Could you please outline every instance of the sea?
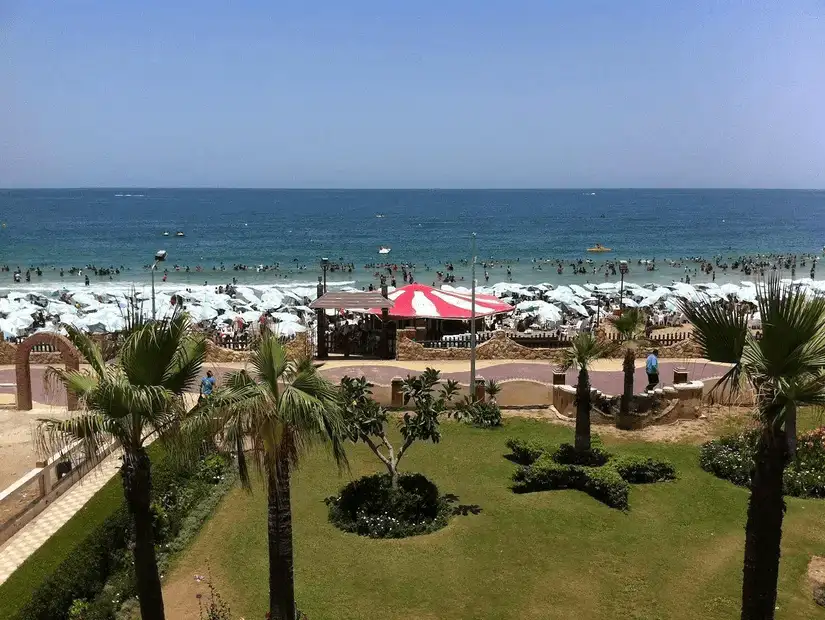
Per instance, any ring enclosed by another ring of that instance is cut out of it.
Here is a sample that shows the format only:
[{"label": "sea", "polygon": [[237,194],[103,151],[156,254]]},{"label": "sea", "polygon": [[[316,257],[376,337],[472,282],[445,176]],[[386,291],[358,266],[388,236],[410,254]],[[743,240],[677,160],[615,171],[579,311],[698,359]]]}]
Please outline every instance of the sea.
[{"label": "sea", "polygon": [[[0,272],[0,289],[52,288],[82,284],[86,274],[95,288],[121,284],[148,285],[150,277],[149,266],[157,250],[167,250],[167,284],[217,286],[228,283],[305,285],[317,282],[323,257],[355,268],[327,272],[328,282],[363,287],[376,283],[377,264],[411,265],[415,281],[438,284],[438,271],[455,276],[455,285],[469,285],[472,236],[475,232],[478,280],[481,284],[502,281],[561,284],[613,281],[619,278],[598,268],[606,261],[628,260],[627,280],[641,284],[680,281],[688,267],[693,283],[710,281],[712,276],[694,272],[697,259],[732,261],[743,256],[786,254],[809,255],[807,264],[795,277],[808,277],[812,256],[822,256],[825,239],[825,190],[626,189],[524,190],[349,190],[112,188],[108,189],[60,189],[0,190],[0,263],[12,270]],[[716,282],[745,280],[740,271],[716,272]],[[14,285],[12,271],[31,269],[31,282]],[[570,264],[585,260],[587,274],[574,274]],[[612,250],[604,254],[587,253],[596,243]],[[655,259],[656,271],[649,271],[638,261]],[[109,274],[95,275],[88,267],[110,268]],[[563,261],[564,271],[559,275],[556,260]],[[390,248],[390,254],[378,254],[381,247]],[[83,273],[68,273],[73,266]]]}]

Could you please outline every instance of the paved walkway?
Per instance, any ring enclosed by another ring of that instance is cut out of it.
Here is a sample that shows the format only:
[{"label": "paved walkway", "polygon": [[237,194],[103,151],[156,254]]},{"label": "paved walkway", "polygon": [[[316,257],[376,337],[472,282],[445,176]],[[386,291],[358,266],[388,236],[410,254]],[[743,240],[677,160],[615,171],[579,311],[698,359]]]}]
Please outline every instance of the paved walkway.
[{"label": "paved walkway", "polygon": [[39,515],[14,535],[0,547],[0,584],[4,583],[15,570],[79,510],[118,472],[121,464],[120,457],[120,450],[116,450],[99,464],[97,468],[85,476],[64,494],[55,500]]}]

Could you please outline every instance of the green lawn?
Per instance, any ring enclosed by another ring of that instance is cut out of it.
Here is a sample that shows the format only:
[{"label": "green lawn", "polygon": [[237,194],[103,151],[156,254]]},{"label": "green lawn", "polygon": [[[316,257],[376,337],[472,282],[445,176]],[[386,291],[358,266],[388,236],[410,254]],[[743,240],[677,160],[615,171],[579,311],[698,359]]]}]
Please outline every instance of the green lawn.
[{"label": "green lawn", "polygon": [[[443,491],[458,494],[462,503],[481,505],[481,515],[455,518],[447,528],[430,535],[401,540],[371,540],[338,531],[327,522],[324,498],[346,483],[321,451],[308,457],[293,486],[296,570],[299,604],[311,620],[346,619],[560,619],[728,619],[738,617],[747,492],[699,470],[697,446],[605,442],[613,450],[668,458],[677,465],[679,481],[632,488],[629,513],[618,512],[575,490],[516,495],[507,488],[515,466],[503,458],[508,436],[537,437],[558,442],[569,438],[569,430],[538,421],[508,419],[505,428],[495,431],[475,429],[455,423],[444,424],[441,445],[415,444],[404,463],[405,470],[425,472]],[[260,488],[251,496],[240,490],[232,491],[167,580],[167,606],[176,618],[197,617],[191,574],[210,571],[220,593],[232,608],[233,617],[262,618],[267,604],[267,568],[264,494]],[[804,575],[811,554],[825,554],[825,501],[789,499],[784,533],[778,619],[825,619],[825,611],[813,604]],[[359,446],[350,450],[353,477],[379,470],[373,457]]]}]

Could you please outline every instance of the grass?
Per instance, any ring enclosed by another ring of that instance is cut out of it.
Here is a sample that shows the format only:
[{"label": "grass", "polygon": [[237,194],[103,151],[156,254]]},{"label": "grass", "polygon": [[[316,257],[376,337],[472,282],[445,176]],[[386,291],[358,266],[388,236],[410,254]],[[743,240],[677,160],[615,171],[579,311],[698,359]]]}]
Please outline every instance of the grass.
[{"label": "grass", "polygon": [[[341,532],[329,524],[323,498],[334,493],[350,478],[380,470],[373,456],[359,446],[350,449],[351,474],[340,477],[322,450],[309,455],[295,478],[293,490],[297,595],[300,607],[312,620],[339,619],[542,619],[720,620],[738,617],[747,491],[703,472],[698,465],[698,447],[687,445],[636,444],[606,439],[607,446],[615,451],[670,459],[677,467],[679,481],[631,487],[630,512],[619,512],[575,490],[516,495],[507,488],[515,465],[503,458],[507,437],[533,437],[552,442],[570,440],[570,430],[538,421],[509,419],[502,430],[482,430],[454,423],[442,424],[443,438],[439,445],[415,444],[404,461],[405,471],[420,471],[435,481],[443,492],[457,493],[462,503],[481,505],[481,515],[455,518],[448,527],[433,534],[401,540],[372,540]],[[265,495],[259,486],[251,496],[238,488],[229,494],[166,581],[165,597],[169,618],[197,618],[196,592],[207,593],[191,577],[209,571],[220,593],[232,608],[232,617],[262,618],[267,605],[267,571]],[[784,531],[777,617],[785,619],[825,618],[825,611],[814,604],[804,576],[811,554],[825,554],[825,501],[789,499]]]}]

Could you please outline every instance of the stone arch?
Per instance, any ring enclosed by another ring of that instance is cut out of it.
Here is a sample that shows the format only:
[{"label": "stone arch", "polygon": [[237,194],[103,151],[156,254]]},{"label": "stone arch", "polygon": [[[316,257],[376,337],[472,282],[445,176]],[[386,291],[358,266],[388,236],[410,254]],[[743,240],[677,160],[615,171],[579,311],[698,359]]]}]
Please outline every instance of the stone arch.
[{"label": "stone arch", "polygon": [[[49,344],[56,348],[60,353],[67,370],[79,370],[81,354],[68,338],[58,334],[42,332],[33,335],[18,345],[15,362],[16,372],[17,410],[29,410],[33,408],[32,399],[30,356],[32,348],[41,344]],[[67,391],[67,408],[71,411],[77,409],[77,396]]]}]

